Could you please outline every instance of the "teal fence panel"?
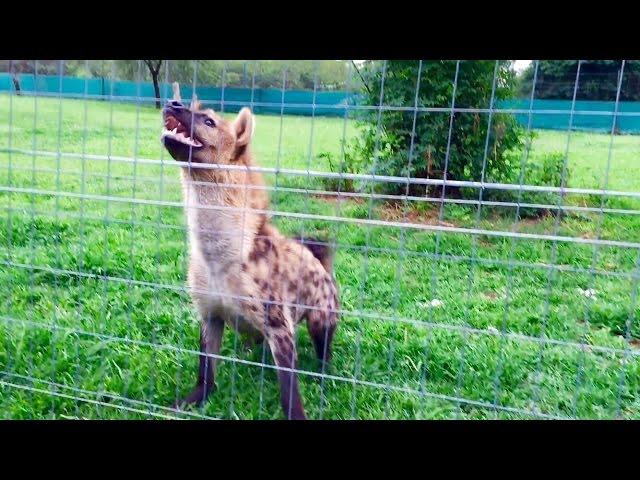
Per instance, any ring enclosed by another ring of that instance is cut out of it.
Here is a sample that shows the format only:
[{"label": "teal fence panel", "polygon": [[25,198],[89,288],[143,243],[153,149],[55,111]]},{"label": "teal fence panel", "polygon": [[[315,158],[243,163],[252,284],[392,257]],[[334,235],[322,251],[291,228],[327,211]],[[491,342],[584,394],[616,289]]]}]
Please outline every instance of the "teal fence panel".
[{"label": "teal fence panel", "polygon": [[[538,129],[566,130],[571,126],[575,130],[610,132],[613,126],[614,118],[616,122],[616,130],[621,133],[640,133],[640,115],[619,115],[615,119],[615,101],[576,101],[573,110],[573,117],[571,119],[572,101],[566,100],[535,100],[529,114],[530,101],[522,99],[497,102],[497,107],[503,109],[525,110],[525,112],[514,114],[517,120],[522,126],[527,126],[530,118],[532,128]],[[640,113],[640,102],[619,102],[618,112],[626,112]]]},{"label": "teal fence panel", "polygon": [[[216,87],[205,87],[196,89],[197,96],[204,106],[211,108],[218,111],[231,112],[238,112],[242,107],[250,105],[252,97],[251,89],[231,87],[224,88]],[[258,101],[258,91],[256,90],[253,95],[254,101]],[[191,97],[191,89],[188,89],[189,95]],[[259,110],[254,109],[257,114]]]},{"label": "teal fence panel", "polygon": [[624,133],[640,133],[640,102],[622,102],[619,107],[619,111],[627,113],[633,112],[638,115],[630,116],[619,116],[617,119],[617,125],[620,131]]},{"label": "teal fence panel", "polygon": [[[352,93],[337,91],[316,91],[290,90],[283,92],[279,89],[256,89],[229,87],[202,86],[196,89],[198,98],[202,101],[203,105],[227,112],[237,112],[244,106],[253,106],[253,112],[261,114],[278,114],[282,112],[289,115],[344,116],[349,107],[357,104],[358,97]],[[86,96],[105,99],[114,99],[125,102],[139,102],[145,104],[155,104],[155,91],[151,82],[114,81],[98,78],[89,79],[43,75],[21,74],[19,78],[22,92],[79,97]],[[14,89],[10,75],[3,72],[0,76],[0,91],[10,91]],[[166,101],[172,97],[172,86],[168,82],[159,85],[162,102]],[[182,85],[181,94],[184,99],[190,99],[194,89],[188,85]]]},{"label": "teal fence panel", "polygon": [[[229,87],[202,86],[196,89],[198,97],[204,105],[219,111],[236,112],[244,106],[251,106],[256,114],[273,114],[331,116],[344,117],[350,107],[358,104],[360,96],[349,92],[288,90],[283,93],[281,89],[256,89]],[[45,75],[19,74],[21,89],[26,93],[32,93],[103,99],[112,99],[125,102],[137,102],[150,105],[155,104],[155,91],[152,82],[111,81],[107,79],[93,78],[60,77],[55,75]],[[611,130],[614,117],[615,102],[581,101],[576,102],[572,121],[571,116],[572,101],[560,100],[534,100],[530,121],[533,129],[567,130],[571,121],[573,129],[607,132]],[[640,133],[640,102],[619,102],[619,112],[638,115],[619,115],[616,120],[616,130],[622,133]],[[528,123],[530,102],[527,98],[497,102],[497,109],[522,110],[514,114],[518,122],[525,127]],[[0,91],[14,91],[14,86],[9,73],[0,73]],[[160,93],[163,103],[172,97],[172,88],[170,83],[160,83]],[[184,99],[191,99],[193,91],[191,85],[182,85],[181,94]],[[350,110],[349,117],[356,116],[357,111]]]},{"label": "teal fence panel", "polygon": [[13,90],[13,86],[11,78],[9,74],[0,74],[0,91],[8,91]]},{"label": "teal fence panel", "polygon": [[115,81],[108,84],[109,91],[104,93],[113,97],[122,97],[128,101],[140,102],[142,103],[155,102],[155,93],[153,84],[145,82]]},{"label": "teal fence panel", "polygon": [[[70,94],[94,96],[101,96],[103,93],[103,80],[99,78],[87,78],[63,77],[52,75],[41,75],[35,76],[31,74],[18,74],[21,89],[28,92],[51,94]],[[14,90],[14,85],[9,74],[0,74],[0,90]]]}]

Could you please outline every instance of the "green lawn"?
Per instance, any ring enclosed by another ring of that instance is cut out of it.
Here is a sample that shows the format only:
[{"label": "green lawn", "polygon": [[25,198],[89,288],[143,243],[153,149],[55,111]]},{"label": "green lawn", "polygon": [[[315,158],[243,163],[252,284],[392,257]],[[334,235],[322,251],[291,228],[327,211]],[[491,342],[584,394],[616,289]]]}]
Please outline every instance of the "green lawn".
[{"label": "green lawn", "polygon": [[[152,415],[189,418],[195,414],[221,418],[282,419],[275,370],[259,366],[272,361],[261,347],[244,347],[229,330],[225,336],[216,392],[203,410],[177,414],[166,407],[192,387],[197,367],[198,325],[185,288],[186,241],[178,169],[159,144],[160,116],[153,108],[102,102],[0,95],[0,298],[7,299],[0,303],[0,417],[5,418],[146,418]],[[575,243],[446,232],[362,224],[361,219],[403,220],[403,211],[378,201],[332,201],[298,192],[300,188],[323,188],[318,180],[280,174],[266,179],[280,189],[272,193],[272,210],[340,217],[346,220],[275,218],[283,232],[328,233],[340,243],[335,264],[345,314],[336,333],[331,378],[300,374],[302,395],[310,418],[532,418],[531,411],[554,417],[605,418],[640,418],[640,325],[636,301],[638,249]],[[354,126],[341,119],[259,116],[253,148],[261,165],[326,171],[329,165],[317,155],[325,150],[340,156],[340,139],[354,135]],[[570,187],[603,188],[611,136],[572,132],[569,143]],[[598,214],[582,213],[567,216],[557,228],[560,236],[640,242],[639,215],[606,213],[600,226]],[[640,136],[614,137],[608,179],[609,189],[640,192]],[[443,216],[448,225],[511,231],[515,209],[484,210],[476,226],[476,208],[447,204]],[[538,132],[530,158],[567,148],[567,132]],[[313,373],[319,370],[305,329],[299,329],[299,369]],[[438,214],[438,203],[417,202],[409,217],[430,224]],[[553,234],[554,217],[517,224],[520,232]],[[164,160],[162,165],[82,158],[82,154],[108,155]],[[81,154],[73,158],[7,152],[8,148]],[[639,210],[638,200],[611,197],[604,206]],[[574,204],[599,206],[597,199],[574,197]],[[580,293],[589,288],[597,292],[593,299]],[[561,269],[543,268],[553,260]],[[57,191],[76,195],[52,195]]]}]

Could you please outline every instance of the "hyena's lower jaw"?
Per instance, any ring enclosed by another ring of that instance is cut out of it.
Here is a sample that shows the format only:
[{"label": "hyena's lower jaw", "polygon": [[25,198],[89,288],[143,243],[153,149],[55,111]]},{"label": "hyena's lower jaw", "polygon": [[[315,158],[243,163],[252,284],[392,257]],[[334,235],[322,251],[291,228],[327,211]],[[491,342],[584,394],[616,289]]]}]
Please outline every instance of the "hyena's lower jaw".
[{"label": "hyena's lower jaw", "polygon": [[203,147],[198,147],[186,144],[169,136],[162,136],[161,142],[174,160],[182,162],[195,163],[199,163],[194,157],[194,153]]},{"label": "hyena's lower jaw", "polygon": [[164,128],[161,135],[161,138],[164,142],[166,138],[168,138],[187,146],[195,147],[196,148],[200,148],[204,145],[195,138],[189,136],[189,133],[183,130],[179,131],[177,126],[171,130]]}]

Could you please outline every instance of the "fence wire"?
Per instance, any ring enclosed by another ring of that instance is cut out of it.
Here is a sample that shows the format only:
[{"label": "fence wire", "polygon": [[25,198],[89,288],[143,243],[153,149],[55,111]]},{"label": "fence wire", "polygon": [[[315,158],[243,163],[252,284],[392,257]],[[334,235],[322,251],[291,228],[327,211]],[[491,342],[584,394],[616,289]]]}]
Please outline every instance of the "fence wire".
[{"label": "fence wire", "polygon": [[[153,98],[141,94],[148,73],[144,61],[135,61],[136,96],[114,96],[115,66],[111,63],[109,96],[89,94],[87,77],[84,95],[63,92],[65,61],[58,61],[59,91],[0,91],[0,203],[2,210],[0,289],[5,300],[0,307],[0,413],[3,418],[64,418],[259,419],[282,418],[276,372],[292,370],[272,364],[267,343],[254,344],[227,328],[217,369],[216,390],[201,407],[183,410],[171,406],[194,386],[199,356],[199,317],[188,295],[193,291],[227,301],[252,300],[246,296],[186,286],[189,247],[185,213],[195,209],[244,216],[240,229],[216,233],[230,243],[242,242],[246,213],[266,213],[283,233],[308,238],[335,251],[334,269],[341,302],[331,364],[318,366],[306,328],[297,330],[297,372],[307,416],[320,419],[429,418],[639,418],[640,410],[640,328],[636,323],[638,280],[640,276],[640,144],[637,136],[617,134],[617,119],[640,114],[619,109],[630,71],[621,60],[613,110],[578,110],[582,62],[577,63],[570,110],[534,109],[540,62],[534,61],[527,109],[498,108],[501,62],[494,63],[492,82],[486,86],[486,106],[463,106],[465,61],[456,60],[446,103],[426,105],[423,97],[429,60],[418,60],[406,104],[392,105],[386,98],[398,78],[393,61],[372,62],[380,79],[376,102],[337,106],[345,116],[328,118],[316,115],[319,65],[314,65],[312,104],[287,102],[289,64],[282,61],[281,103],[253,101],[259,74],[255,62],[247,62],[252,94],[249,104],[224,99],[229,73],[225,65],[220,79],[221,99],[214,106],[223,117],[233,120],[237,106],[281,108],[278,115],[258,114],[252,146],[257,167],[174,161],[159,143],[163,120]],[[250,170],[263,174],[267,185],[217,184],[222,189],[266,190],[270,197],[268,210],[196,204],[181,188],[180,169]],[[460,152],[456,126],[464,114],[486,119],[485,131],[462,133],[480,139],[479,174],[456,179],[449,173]],[[511,178],[495,178],[497,120],[517,114],[526,116],[520,148],[509,153]],[[423,126],[442,117],[447,126],[440,174],[411,175],[422,161]],[[388,115],[410,115],[401,166],[389,172]],[[573,119],[583,115],[609,116],[612,124],[609,133],[577,131]],[[533,130],[534,115],[568,115],[565,131]],[[363,122],[373,134],[372,156],[354,164],[352,147],[363,135]],[[160,71],[162,104],[171,99],[172,63],[164,60]],[[360,92],[362,77],[351,62],[344,82],[348,94]],[[262,298],[263,304],[314,310],[315,306]],[[194,62],[190,88],[197,94],[199,62]],[[310,108],[309,116],[287,115],[288,107]],[[39,61],[32,61],[34,74],[38,77]],[[208,231],[205,224],[190,231]]]}]

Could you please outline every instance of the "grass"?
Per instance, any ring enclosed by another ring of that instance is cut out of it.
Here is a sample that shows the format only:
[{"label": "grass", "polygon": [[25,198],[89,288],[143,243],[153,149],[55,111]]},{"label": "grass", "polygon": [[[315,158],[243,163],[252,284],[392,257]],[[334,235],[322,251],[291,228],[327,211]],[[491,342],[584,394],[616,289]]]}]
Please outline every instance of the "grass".
[{"label": "grass", "polygon": [[[573,243],[432,231],[357,223],[359,219],[403,219],[402,211],[380,201],[332,201],[290,190],[294,188],[323,188],[314,180],[280,174],[266,179],[280,189],[272,193],[273,210],[343,217],[345,221],[276,217],[283,232],[325,232],[340,242],[335,267],[345,313],[336,335],[331,378],[300,374],[302,395],[310,418],[531,418],[530,411],[556,417],[601,418],[640,418],[640,357],[620,351],[640,340],[639,307],[634,300],[638,282],[630,277],[638,262],[638,250]],[[0,331],[0,415],[4,418],[147,418],[152,415],[190,417],[189,413],[177,414],[164,409],[193,386],[197,366],[198,324],[185,289],[186,242],[178,170],[159,145],[160,115],[152,107],[2,95],[0,99],[0,202],[3,226],[0,231]],[[221,418],[282,419],[275,371],[260,364],[273,364],[261,347],[245,347],[227,330],[215,393],[199,414]],[[354,125],[341,119],[266,116],[258,117],[254,149],[261,165],[327,170],[321,151],[340,156],[340,139],[354,134]],[[572,132],[567,156],[572,174],[570,186],[600,188],[609,157],[610,136]],[[612,142],[609,189],[640,192],[640,137],[620,136]],[[639,242],[640,223],[637,215],[605,214],[600,238]],[[591,238],[599,232],[598,215],[583,213],[565,216],[557,229],[560,236]],[[567,148],[567,132],[537,132],[531,159]],[[512,228],[514,211],[506,208],[500,214],[484,209],[477,227],[508,232]],[[445,204],[444,221],[457,227],[475,227],[475,208]],[[310,372],[319,370],[306,330],[298,330],[299,369]],[[518,231],[549,234],[554,232],[554,217],[519,223]],[[439,204],[423,203],[409,213],[416,222],[433,223]],[[164,160],[161,165],[82,158],[82,154],[108,155]],[[77,158],[10,153],[7,148],[81,154]],[[605,207],[640,209],[636,199],[610,198]],[[173,202],[162,205],[119,200],[131,199]],[[600,205],[592,198],[575,198],[571,202]],[[55,191],[85,194],[81,197],[53,195]],[[595,288],[596,298],[587,298],[579,292]],[[554,259],[560,270],[542,268]],[[41,191],[7,191],[6,186]],[[540,335],[555,342],[535,342]]]}]

